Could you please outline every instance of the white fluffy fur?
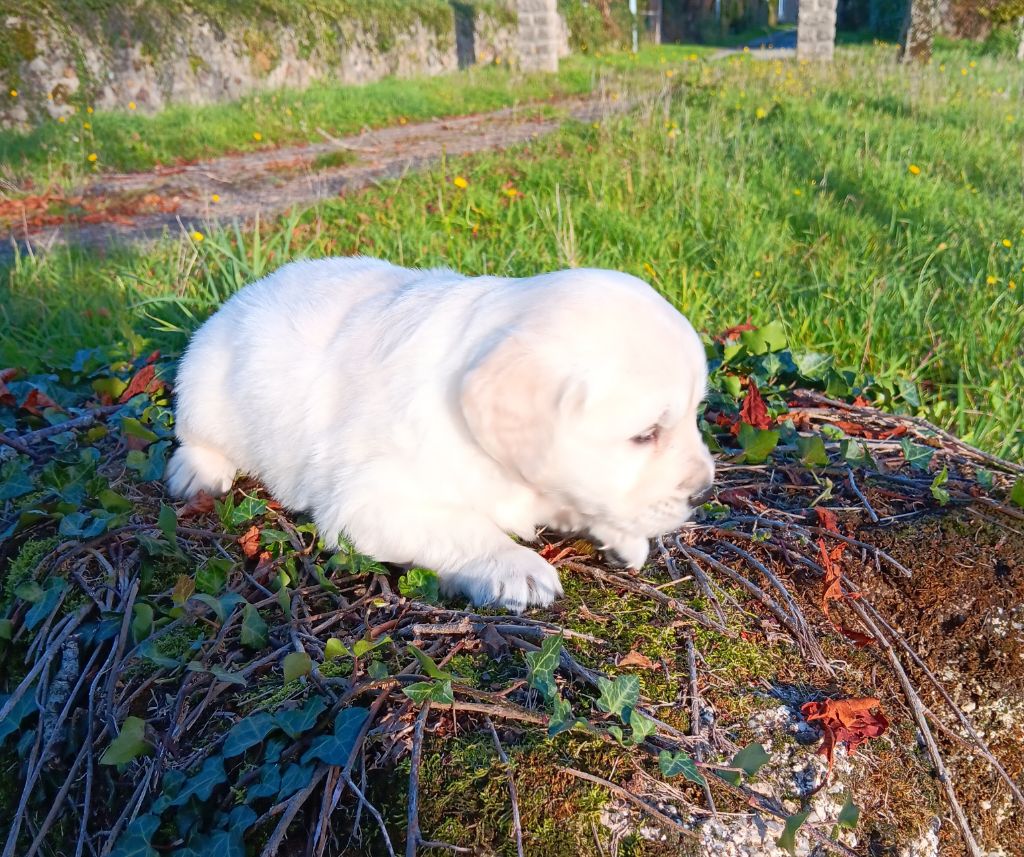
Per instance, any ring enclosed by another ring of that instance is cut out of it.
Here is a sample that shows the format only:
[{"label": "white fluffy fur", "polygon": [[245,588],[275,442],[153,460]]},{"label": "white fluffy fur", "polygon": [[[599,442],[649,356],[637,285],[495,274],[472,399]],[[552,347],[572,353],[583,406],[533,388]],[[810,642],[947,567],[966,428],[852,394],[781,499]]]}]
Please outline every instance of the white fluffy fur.
[{"label": "white fluffy fur", "polygon": [[[176,389],[176,431],[180,444],[167,469],[167,484],[177,496],[227,491],[239,469],[260,478],[283,505],[311,512],[325,540],[344,534],[358,550],[387,562],[436,569],[444,591],[514,611],[551,602],[562,593],[556,569],[507,534],[532,541],[538,526],[589,533],[602,548],[634,568],[646,560],[650,537],[674,529],[690,516],[690,498],[709,487],[714,467],[695,422],[706,383],[704,348],[689,323],[647,284],[626,274],[601,270],[567,270],[524,279],[465,277],[450,270],[410,270],[370,258],[338,258],[292,263],[235,294],[195,335],[179,367]],[[656,440],[636,440],[652,425],[661,426]]]}]

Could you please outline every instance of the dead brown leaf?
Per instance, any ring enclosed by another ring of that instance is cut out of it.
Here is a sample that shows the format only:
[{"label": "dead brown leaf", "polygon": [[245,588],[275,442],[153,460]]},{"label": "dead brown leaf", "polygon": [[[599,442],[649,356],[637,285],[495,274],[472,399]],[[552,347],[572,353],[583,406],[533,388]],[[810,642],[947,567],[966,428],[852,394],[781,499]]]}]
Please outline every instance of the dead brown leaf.
[{"label": "dead brown leaf", "polygon": [[621,658],[618,664],[619,667],[632,666],[636,666],[642,669],[651,670],[658,670],[659,664],[636,650],[631,650],[628,654]]},{"label": "dead brown leaf", "polygon": [[155,366],[150,362],[137,371],[121,394],[118,401],[122,404],[135,396],[145,392],[153,392],[164,384],[155,377]]},{"label": "dead brown leaf", "polygon": [[748,380],[747,391],[740,410],[740,417],[742,421],[758,429],[764,430],[770,428],[773,424],[765,403],[755,382],[752,378]]},{"label": "dead brown leaf", "polygon": [[201,516],[209,513],[213,511],[215,507],[215,503],[214,498],[209,495],[204,491],[201,490],[190,499],[182,509],[178,517],[182,520]]},{"label": "dead brown leaf", "polygon": [[[808,723],[817,722],[824,732],[824,740],[819,752],[826,756],[831,770],[835,746],[840,743],[846,743],[850,753],[867,740],[880,737],[887,731],[889,722],[882,712],[878,698],[852,698],[848,699],[806,702],[800,709]],[[872,713],[872,709],[877,709],[877,713]]]},{"label": "dead brown leaf", "polygon": [[243,535],[239,537],[237,541],[247,559],[251,559],[259,554],[260,550],[260,528],[254,524]]},{"label": "dead brown leaf", "polygon": [[33,388],[22,403],[21,408],[36,416],[43,416],[43,411],[47,408],[55,408],[62,411],[59,405],[43,392],[37,388]]}]

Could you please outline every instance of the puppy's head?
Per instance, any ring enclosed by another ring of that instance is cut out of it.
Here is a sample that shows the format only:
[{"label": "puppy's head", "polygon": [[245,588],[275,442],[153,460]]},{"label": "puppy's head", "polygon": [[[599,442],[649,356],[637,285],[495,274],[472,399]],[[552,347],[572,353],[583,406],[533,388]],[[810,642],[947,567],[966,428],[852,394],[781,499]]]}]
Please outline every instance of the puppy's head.
[{"label": "puppy's head", "polygon": [[650,287],[636,278],[610,271],[574,270],[533,278],[516,285],[507,305],[508,321],[461,380],[461,408],[473,438],[492,457],[560,506],[574,527],[648,538],[672,530],[689,518],[696,499],[710,487],[715,466],[697,428],[697,409],[706,392],[707,370],[703,347],[689,322]]}]

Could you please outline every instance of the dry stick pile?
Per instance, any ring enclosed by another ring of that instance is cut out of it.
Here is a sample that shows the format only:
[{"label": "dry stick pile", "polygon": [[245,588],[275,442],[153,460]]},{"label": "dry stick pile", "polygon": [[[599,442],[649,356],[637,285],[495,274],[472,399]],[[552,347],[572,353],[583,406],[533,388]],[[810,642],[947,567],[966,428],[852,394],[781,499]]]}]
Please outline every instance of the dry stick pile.
[{"label": "dry stick pile", "polygon": [[[149,508],[130,523],[91,540],[64,542],[42,559],[33,576],[38,582],[62,573],[70,584],[39,627],[26,654],[27,674],[0,709],[0,722],[32,693],[40,713],[20,782],[21,792],[2,857],[35,857],[55,835],[70,855],[109,855],[132,822],[144,817],[169,772],[215,769],[226,731],[238,717],[271,704],[260,688],[278,691],[278,706],[314,693],[326,702],[326,723],[355,705],[366,713],[353,727],[346,759],[317,757],[310,777],[285,798],[266,801],[244,826],[266,831],[262,857],[273,857],[298,828],[309,832],[304,853],[322,857],[330,843],[350,839],[364,822],[375,826],[388,853],[396,854],[385,819],[367,795],[367,774],[410,754],[406,856],[428,848],[469,849],[424,840],[419,826],[420,768],[426,734],[446,722],[488,729],[506,769],[518,852],[524,853],[515,778],[492,720],[543,728],[551,720],[538,695],[516,679],[498,693],[453,681],[450,699],[416,702],[402,690],[425,679],[423,658],[407,656],[412,642],[442,671],[458,653],[483,652],[509,660],[512,650],[532,652],[552,634],[564,638],[556,674],[565,691],[591,695],[604,675],[580,662],[571,652],[575,641],[603,642],[550,621],[447,608],[399,596],[381,570],[323,578],[314,541],[282,513],[270,511],[268,523],[286,536],[286,550],[243,564],[233,552],[235,537],[208,527],[177,525],[174,550],[194,567],[214,556],[234,562],[228,589],[272,619],[263,648],[245,647],[245,611],[191,600],[177,588],[157,594],[181,609],[142,641],[134,642],[144,543],[160,536],[157,488],[136,499]],[[562,560],[563,573],[586,576],[604,586],[650,599],[680,622],[730,636],[751,625],[785,631],[811,666],[829,675],[843,667],[825,657],[815,627],[792,590],[792,582],[770,569],[771,560],[839,586],[834,605],[855,615],[901,685],[969,854],[981,854],[932,728],[964,741],[995,770],[1024,812],[1022,792],[911,645],[865,597],[849,598],[859,588],[852,566],[869,564],[892,575],[912,575],[896,558],[844,533],[812,508],[806,469],[723,464],[717,486],[722,512],[659,540],[656,569],[678,583],[668,586],[577,559]],[[980,506],[1020,519],[1024,515],[978,492],[973,469],[984,466],[1002,489],[1023,469],[972,448],[925,422],[834,402],[814,393],[800,393],[802,418],[813,427],[842,420],[862,426],[878,468],[870,471],[839,464],[815,472],[832,480],[831,507],[839,505],[882,525],[913,516],[932,504],[932,475],[910,471],[895,437],[902,433],[929,445],[948,472],[949,503]],[[684,750],[710,771],[737,749],[721,732],[701,726],[698,657],[691,632],[685,636],[689,668],[689,734],[660,720],[653,700],[641,698],[637,709],[656,724],[640,751]],[[655,793],[670,794],[696,820],[715,815],[715,792],[728,801],[737,796],[754,811],[784,819],[790,815],[780,800],[711,775],[703,785],[704,803],[660,780]],[[143,717],[148,750],[114,771],[99,758],[131,714]],[[601,785],[679,835],[693,837],[693,826],[681,824],[634,790],[590,772],[563,767],[567,775]],[[327,639],[339,639],[349,652],[378,646],[390,669],[370,675],[368,654],[354,657],[349,675],[329,674]],[[159,641],[184,629],[201,629],[189,664],[145,659]],[[308,735],[281,746],[272,766],[282,771],[306,757]],[[230,793],[214,792],[224,813],[232,809],[233,793],[254,786],[261,769],[239,770]],[[306,677],[282,684],[278,667],[293,652],[310,656]],[[270,586],[276,570],[290,560],[298,570],[286,603]],[[829,825],[807,823],[803,830],[834,854],[856,853],[828,837]],[[30,802],[42,776],[60,783],[43,813]],[[947,705],[945,713],[925,707],[914,676],[932,685]],[[889,508],[880,513],[866,500],[865,484],[884,484]],[[349,831],[332,829],[332,818],[343,797],[354,820]],[[851,559],[838,572],[828,553],[840,544]],[[39,437],[5,438],[9,445],[31,450]],[[64,746],[72,724],[82,739],[72,754]],[[23,629],[24,605],[14,615],[15,640]],[[636,765],[638,780],[651,785],[655,779]],[[737,587],[749,595],[752,605],[738,602]],[[303,812],[308,822],[292,825]]]}]

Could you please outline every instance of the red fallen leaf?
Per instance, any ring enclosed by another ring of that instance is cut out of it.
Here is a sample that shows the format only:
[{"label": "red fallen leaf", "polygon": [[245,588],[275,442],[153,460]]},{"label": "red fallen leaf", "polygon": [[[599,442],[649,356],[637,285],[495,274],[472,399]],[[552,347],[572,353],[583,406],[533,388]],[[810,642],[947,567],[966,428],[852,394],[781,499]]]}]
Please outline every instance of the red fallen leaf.
[{"label": "red fallen leaf", "polygon": [[12,407],[16,406],[16,400],[14,396],[7,387],[5,382],[12,379],[17,375],[19,370],[12,368],[0,370],[0,405]]},{"label": "red fallen leaf", "polygon": [[620,659],[618,667],[631,666],[636,666],[643,669],[650,670],[656,670],[660,667],[656,662],[635,650],[631,650],[627,655]]},{"label": "red fallen leaf", "polygon": [[742,502],[750,498],[754,489],[744,488],[737,489],[726,489],[717,493],[717,499],[721,502],[731,506]]},{"label": "red fallen leaf", "polygon": [[742,420],[755,428],[763,430],[770,428],[773,423],[766,406],[755,381],[751,377],[748,381],[748,388],[741,407],[740,416]]},{"label": "red fallen leaf", "polygon": [[548,549],[558,547],[554,545],[547,545],[539,554],[552,565],[556,566],[563,560],[575,554],[576,550],[574,545],[570,545],[555,552]]},{"label": "red fallen leaf", "polygon": [[748,320],[744,323],[728,328],[712,338],[719,342],[724,343],[731,339],[737,338],[740,333],[756,329],[751,323],[752,319],[748,316]]},{"label": "red fallen leaf", "polygon": [[260,528],[254,525],[236,540],[242,549],[243,553],[247,559],[251,559],[256,556],[260,551]]},{"label": "red fallen leaf", "polygon": [[[832,766],[834,749],[838,743],[846,743],[850,754],[860,745],[870,739],[879,737],[887,731],[889,724],[880,707],[880,701],[876,698],[850,698],[852,699],[815,701],[805,703],[800,709],[808,724],[817,720],[824,733],[824,740],[819,752],[827,757],[830,770]],[[877,713],[871,713],[871,709],[878,709]]]},{"label": "red fallen leaf", "polygon": [[842,635],[852,641],[853,645],[857,648],[862,648],[877,643],[876,639],[870,635],[863,632],[852,629],[842,624],[838,629]]},{"label": "red fallen leaf", "polygon": [[135,396],[145,392],[153,392],[164,384],[155,377],[155,366],[149,362],[136,372],[118,399],[119,403],[123,403]]},{"label": "red fallen leaf", "polygon": [[145,364],[148,365],[154,363],[161,355],[160,349],[154,351],[146,358]]},{"label": "red fallen leaf", "polygon": [[188,501],[179,514],[179,519],[183,520],[204,515],[213,511],[215,507],[213,498],[204,491],[201,490]]},{"label": "red fallen leaf", "polygon": [[834,627],[838,627],[830,614],[829,605],[831,601],[843,600],[844,595],[841,582],[842,572],[838,562],[848,545],[841,543],[830,552],[826,546],[824,540],[818,539],[821,564],[825,572],[824,583],[824,589],[822,597],[822,610]]},{"label": "red fallen leaf", "polygon": [[45,408],[55,408],[62,411],[59,405],[48,396],[37,388],[33,388],[22,403],[21,408],[36,416],[42,416]]},{"label": "red fallen leaf", "polygon": [[834,512],[826,508],[816,506],[814,510],[819,523],[823,528],[836,533],[840,533],[837,518]]},{"label": "red fallen leaf", "polygon": [[870,407],[870,403],[862,395],[858,394],[855,398],[852,404],[858,407]]},{"label": "red fallen leaf", "polygon": [[858,423],[842,420],[838,420],[833,423],[847,434],[852,436],[865,437],[870,439],[883,440],[892,439],[904,435],[909,430],[905,425],[901,425],[888,430],[884,429],[873,429]]}]

